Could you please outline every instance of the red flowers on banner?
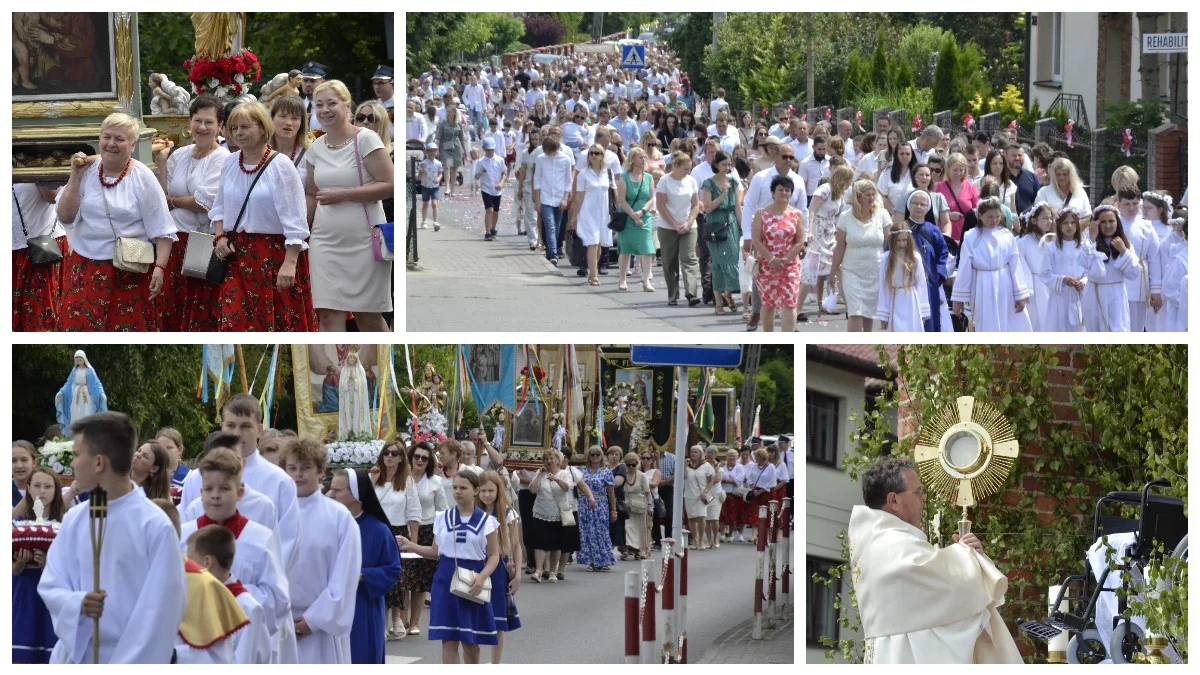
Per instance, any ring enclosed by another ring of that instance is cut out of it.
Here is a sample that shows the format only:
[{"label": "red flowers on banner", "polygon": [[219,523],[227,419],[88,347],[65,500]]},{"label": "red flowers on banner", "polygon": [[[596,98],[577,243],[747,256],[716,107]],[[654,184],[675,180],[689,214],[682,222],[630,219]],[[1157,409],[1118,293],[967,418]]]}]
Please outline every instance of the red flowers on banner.
[{"label": "red flowers on banner", "polygon": [[1122,149],[1126,157],[1131,157],[1132,152],[1131,151],[1133,138],[1132,136],[1131,129],[1127,128],[1123,131],[1122,138]]},{"label": "red flowers on banner", "polygon": [[[209,59],[195,56],[184,61],[183,66],[196,94],[211,93],[227,93],[240,94],[246,89],[248,83],[258,79],[261,75],[261,66],[256,56],[250,50],[245,50],[240,53],[216,59]],[[234,76],[240,76],[240,80]]]},{"label": "red flowers on banner", "polygon": [[[541,368],[537,366],[534,366],[533,371],[533,376],[536,381],[540,383],[546,377],[546,372]],[[525,366],[520,373],[523,376],[529,376],[529,367]]]},{"label": "red flowers on banner", "polygon": [[1068,148],[1073,148],[1073,134],[1074,124],[1075,124],[1073,119],[1068,119],[1068,120],[1064,127],[1066,141]]}]

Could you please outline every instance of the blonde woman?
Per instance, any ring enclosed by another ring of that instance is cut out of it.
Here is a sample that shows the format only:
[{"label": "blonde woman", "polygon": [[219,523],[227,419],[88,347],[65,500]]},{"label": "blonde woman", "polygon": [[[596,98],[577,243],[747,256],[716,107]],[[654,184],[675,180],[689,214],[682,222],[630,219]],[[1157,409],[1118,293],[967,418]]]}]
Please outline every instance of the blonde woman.
[{"label": "blonde woman", "polygon": [[346,312],[354,312],[358,328],[365,332],[390,332],[382,314],[392,310],[392,263],[376,261],[372,251],[373,228],[386,220],[381,202],[393,194],[393,164],[381,138],[373,130],[356,128],[352,123],[350,93],[340,80],[330,80],[318,85],[314,92],[314,111],[326,134],[314,143],[309,153],[306,183],[309,221],[312,225],[310,260],[314,288],[313,305],[317,310],[321,332],[345,332]]},{"label": "blonde woman", "polygon": [[651,174],[655,183],[666,173],[667,169],[666,165],[667,161],[661,150],[661,143],[651,128],[642,134],[640,145],[646,156],[646,168]]},{"label": "blonde woman", "polygon": [[[635,559],[640,560],[648,558],[650,554],[651,541],[648,517],[653,514],[649,475],[639,468],[639,456],[631,451],[623,459],[627,474],[627,481],[625,489],[626,507],[629,515],[624,524],[626,551],[632,551]],[[622,560],[626,559],[623,553]]]},{"label": "blonde woman", "polygon": [[824,295],[824,284],[831,271],[837,231],[837,220],[842,211],[855,171],[848,166],[840,166],[832,171],[829,181],[816,189],[809,205],[808,249],[801,267],[801,282],[796,308],[799,313],[798,320],[802,322],[807,321],[803,308],[809,292],[815,284],[819,320],[821,312],[820,302]]},{"label": "blonde woman", "polygon": [[[220,186],[210,212],[215,232],[214,253],[228,264],[228,275],[221,287],[219,299],[218,328],[223,331],[275,331],[306,332],[314,329],[311,289],[306,259],[301,254],[308,244],[309,232],[302,205],[303,185],[297,170],[290,162],[280,161],[268,142],[273,133],[273,124],[265,108],[257,103],[244,103],[236,106],[226,123],[240,150],[227,158],[222,169]],[[253,182],[261,172],[261,181]]]},{"label": "blonde woman", "polygon": [[716,470],[704,460],[703,449],[697,445],[690,448],[685,472],[684,491],[684,505],[689,524],[689,529],[692,534],[691,550],[695,551],[707,548],[703,543],[708,505],[716,501],[713,488],[717,485]]},{"label": "blonde woman", "polygon": [[872,320],[877,310],[880,276],[880,264],[884,243],[893,223],[889,212],[878,203],[876,185],[867,179],[854,182],[851,193],[851,209],[840,216],[837,222],[836,241],[832,264],[831,277],[841,290],[849,312],[848,330],[852,332],[871,332]]},{"label": "blonde woman", "polygon": [[558,580],[555,574],[558,567],[563,546],[562,503],[571,486],[566,477],[559,474],[562,456],[558,451],[550,450],[545,453],[542,466],[538,469],[530,483],[530,490],[535,496],[531,521],[524,526],[531,528],[530,539],[533,544],[533,573],[529,579],[537,584],[545,581],[555,584]]},{"label": "blonde woman", "polygon": [[612,231],[608,228],[609,216],[609,190],[615,186],[615,178],[605,164],[605,149],[599,144],[593,144],[587,149],[586,166],[575,175],[574,194],[567,226],[568,230],[576,231],[580,239],[587,248],[588,286],[599,286],[599,260],[601,247],[613,246]]},{"label": "blonde woman", "polygon": [[1061,156],[1051,162],[1049,170],[1050,182],[1038,191],[1033,203],[1045,202],[1057,212],[1069,207],[1082,213],[1089,214],[1087,218],[1081,219],[1081,224],[1087,224],[1092,208],[1086,192],[1083,187],[1075,166],[1071,160]]},{"label": "blonde woman", "polygon": [[718,528],[721,509],[726,497],[725,491],[719,488],[724,478],[724,468],[717,461],[717,446],[708,446],[705,450],[705,462],[714,468],[715,473],[714,488],[710,493],[714,498],[706,505],[705,524],[704,532],[707,543],[707,548],[720,548],[720,540]]},{"label": "blonde woman", "polygon": [[[655,207],[653,196],[655,179],[647,169],[648,155],[641,147],[633,147],[627,156],[622,177],[616,181],[616,193],[617,205],[627,216],[625,229],[621,231],[618,242],[619,252],[619,273],[618,290],[627,291],[626,272],[633,256],[639,256],[639,265],[642,276],[642,284],[644,292],[653,292],[649,277],[653,268],[655,249],[653,238]],[[657,140],[648,132],[644,135],[656,144]]]},{"label": "blonde woman", "polygon": [[[66,257],[65,282],[59,310],[59,331],[154,331],[159,329],[160,302],[156,302],[163,290],[172,244],[177,239],[175,223],[169,214],[165,195],[153,171],[132,157],[139,131],[138,120],[124,113],[113,113],[102,122],[97,146],[100,151],[99,161],[89,160],[87,153],[79,152],[73,156],[69,180],[57,196],[57,216],[66,231],[71,250]],[[116,269],[113,263],[118,237],[141,240],[154,247],[153,265],[147,274]]]},{"label": "blonde woman", "polygon": [[308,128],[308,115],[303,101],[299,97],[288,95],[273,100],[270,109],[274,132],[271,138],[271,145],[273,149],[287,156],[296,168],[303,174],[306,170],[306,156],[312,141]]},{"label": "blonde woman", "polygon": [[1102,204],[1117,205],[1118,200],[1117,196],[1122,189],[1130,189],[1140,193],[1139,182],[1140,178],[1135,169],[1127,165],[1121,165],[1113,172],[1110,183],[1114,190],[1113,194],[1102,200]]},{"label": "blonde woman", "polygon": [[384,148],[388,153],[392,153],[392,135],[390,129],[391,125],[386,110],[378,100],[362,102],[355,111],[354,126],[372,130],[379,136],[383,143]]}]

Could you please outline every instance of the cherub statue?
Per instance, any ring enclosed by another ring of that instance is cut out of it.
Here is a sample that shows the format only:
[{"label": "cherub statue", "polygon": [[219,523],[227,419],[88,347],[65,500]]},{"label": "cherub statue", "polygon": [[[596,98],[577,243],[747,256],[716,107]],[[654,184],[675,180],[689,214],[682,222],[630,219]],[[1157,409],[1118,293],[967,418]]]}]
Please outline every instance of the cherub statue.
[{"label": "cherub statue", "polygon": [[299,96],[302,84],[302,76],[299,70],[293,70],[286,73],[279,73],[261,87],[260,91],[259,100],[265,104],[268,104],[275,99],[286,95]]},{"label": "cherub statue", "polygon": [[165,75],[160,73],[151,73],[147,81],[152,93],[150,104],[151,114],[165,114],[186,115],[191,101],[191,97],[185,88],[174,83]]}]

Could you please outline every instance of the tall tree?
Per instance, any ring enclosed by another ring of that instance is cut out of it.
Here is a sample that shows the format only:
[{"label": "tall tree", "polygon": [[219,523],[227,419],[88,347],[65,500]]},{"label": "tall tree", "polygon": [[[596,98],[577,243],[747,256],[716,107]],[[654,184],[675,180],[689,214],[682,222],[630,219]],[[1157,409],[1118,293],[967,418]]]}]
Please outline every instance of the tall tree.
[{"label": "tall tree", "polygon": [[876,90],[884,90],[888,85],[887,74],[888,72],[885,47],[886,37],[885,29],[880,28],[877,34],[875,49],[872,58],[871,68],[872,72],[872,79]]},{"label": "tall tree", "polygon": [[934,77],[933,93],[935,110],[954,110],[959,104],[958,59],[958,48],[952,35],[948,35],[944,38],[939,55]]},{"label": "tall tree", "polygon": [[671,50],[680,60],[681,70],[688,74],[693,88],[702,92],[710,91],[712,87],[712,80],[704,65],[705,60],[706,46],[711,43],[712,29],[712,12],[693,12],[682,15],[681,20],[667,38],[667,43]]}]

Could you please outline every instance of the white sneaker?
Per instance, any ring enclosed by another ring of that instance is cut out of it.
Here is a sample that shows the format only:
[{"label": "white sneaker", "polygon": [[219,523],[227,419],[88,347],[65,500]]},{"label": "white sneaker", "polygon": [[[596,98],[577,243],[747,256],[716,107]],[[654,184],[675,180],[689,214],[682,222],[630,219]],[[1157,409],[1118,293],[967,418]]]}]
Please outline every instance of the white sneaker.
[{"label": "white sneaker", "polygon": [[434,221],[433,226],[435,232],[439,231],[440,229],[440,224],[436,221]]},{"label": "white sneaker", "polygon": [[733,541],[735,542],[744,543],[745,541],[744,537],[743,537],[742,533],[739,532],[735,534],[734,535]]},{"label": "white sneaker", "polygon": [[426,222],[422,222],[419,227],[419,229],[423,230],[428,229]]}]

